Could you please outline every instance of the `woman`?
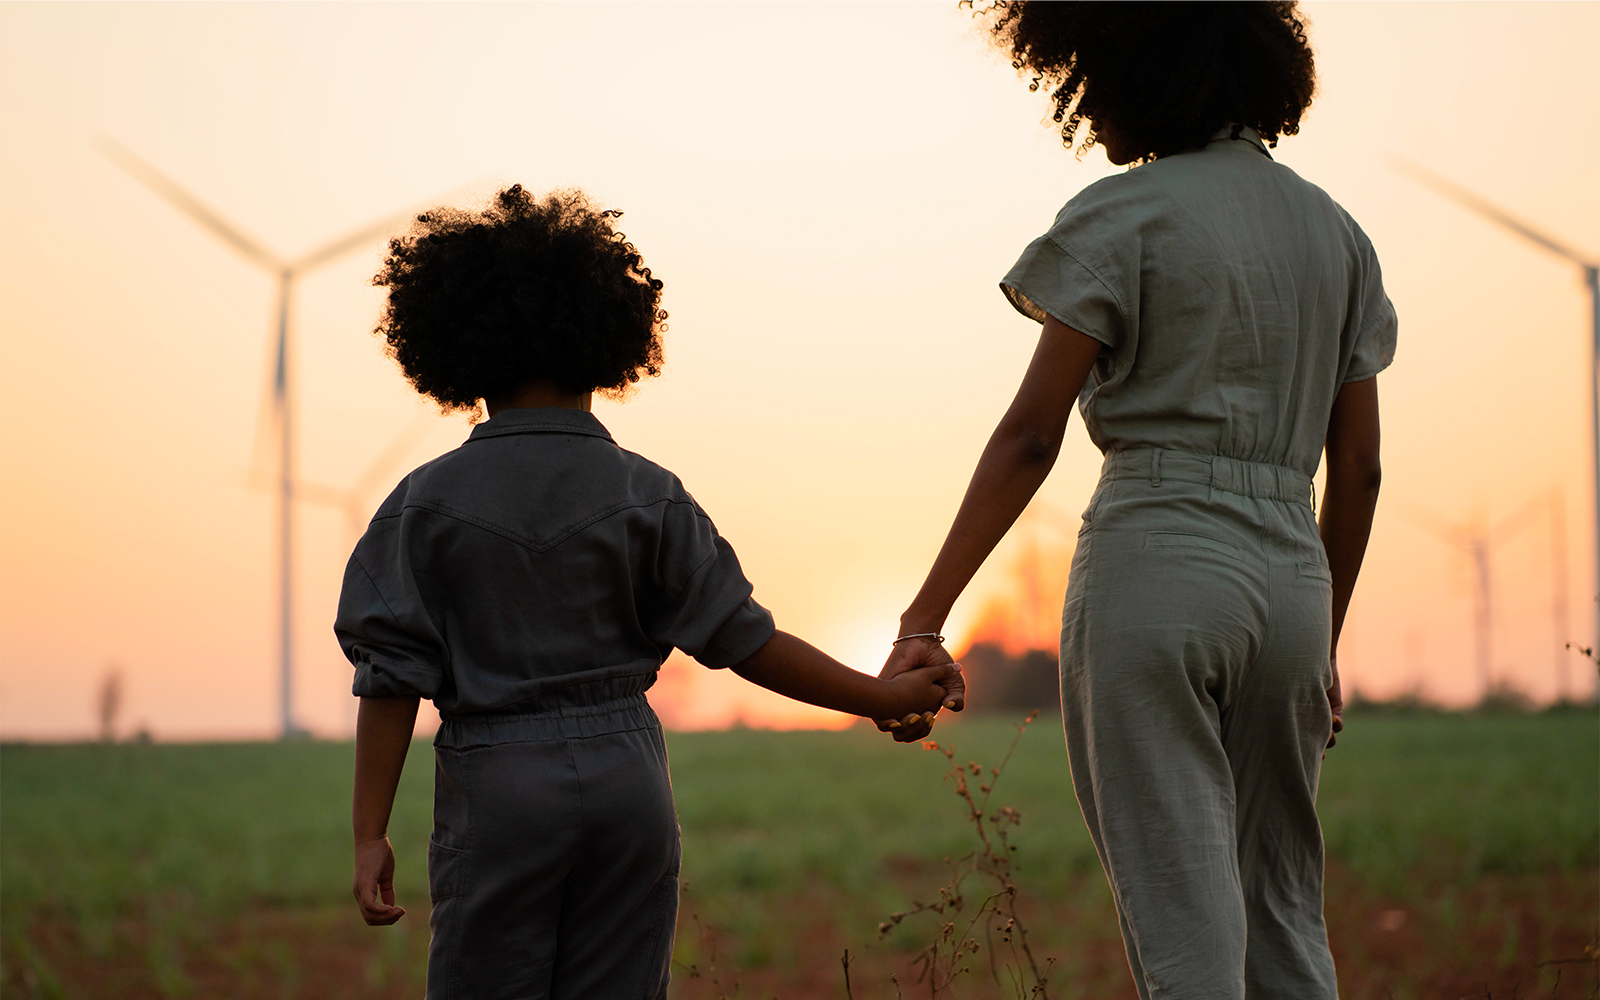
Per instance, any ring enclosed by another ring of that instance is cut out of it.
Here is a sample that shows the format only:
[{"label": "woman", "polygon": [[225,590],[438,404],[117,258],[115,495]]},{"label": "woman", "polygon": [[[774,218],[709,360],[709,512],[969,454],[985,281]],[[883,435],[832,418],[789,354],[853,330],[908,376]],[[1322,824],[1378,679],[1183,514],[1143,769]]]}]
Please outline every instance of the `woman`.
[{"label": "woman", "polygon": [[[1294,3],[1120,4],[1021,2],[991,8],[993,34],[1038,86],[1048,81],[1066,146],[1103,146],[1112,163],[1135,165],[1075,196],[1000,283],[1011,304],[1043,325],[1040,341],[1015,399],[986,446],[941,552],[908,610],[884,676],[947,657],[936,637],[955,599],[1043,482],[1056,459],[1074,399],[1105,461],[1074,555],[1061,630],[1061,693],[1073,785],[1116,901],[1129,962],[1141,997],[1336,998],[1335,976],[1321,913],[1323,847],[1313,801],[1322,757],[1343,724],[1334,650],[1366,545],[1379,487],[1377,374],[1393,359],[1396,323],[1370,242],[1337,203],[1270,157],[1279,135],[1294,134],[1314,91],[1312,55]],[[879,723],[905,742],[927,733],[926,715]],[[1311,481],[1325,449],[1329,462],[1319,530]]]}]

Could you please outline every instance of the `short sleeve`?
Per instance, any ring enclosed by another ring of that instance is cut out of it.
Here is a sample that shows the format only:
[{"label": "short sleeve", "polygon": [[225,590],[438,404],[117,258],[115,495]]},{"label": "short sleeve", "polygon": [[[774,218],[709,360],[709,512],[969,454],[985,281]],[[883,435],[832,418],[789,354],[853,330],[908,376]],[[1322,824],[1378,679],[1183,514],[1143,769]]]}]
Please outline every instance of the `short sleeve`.
[{"label": "short sleeve", "polygon": [[663,516],[656,573],[660,594],[644,621],[651,640],[661,646],[676,647],[710,668],[730,667],[746,661],[772,637],[776,628],[771,614],[753,599],[753,587],[746,578],[731,545],[718,534],[709,517],[692,501],[669,502]]},{"label": "short sleeve", "polygon": [[1001,290],[1017,311],[1042,324],[1048,316],[1115,349],[1124,339],[1127,312],[1112,283],[1049,234],[1033,241],[1000,283]]},{"label": "short sleeve", "polygon": [[377,544],[367,544],[386,533],[369,531],[362,544],[368,548],[367,556],[379,555],[375,566],[368,567],[360,545],[347,564],[334,627],[338,641],[356,671],[351,693],[359,697],[407,697],[436,698],[446,684],[444,644],[412,587],[408,587]]},{"label": "short sleeve", "polygon": [[1358,231],[1362,262],[1359,278],[1360,285],[1356,292],[1357,311],[1349,323],[1356,329],[1349,360],[1343,380],[1346,384],[1372,378],[1391,365],[1396,351],[1398,323],[1396,312],[1384,288],[1379,264],[1371,244]]}]

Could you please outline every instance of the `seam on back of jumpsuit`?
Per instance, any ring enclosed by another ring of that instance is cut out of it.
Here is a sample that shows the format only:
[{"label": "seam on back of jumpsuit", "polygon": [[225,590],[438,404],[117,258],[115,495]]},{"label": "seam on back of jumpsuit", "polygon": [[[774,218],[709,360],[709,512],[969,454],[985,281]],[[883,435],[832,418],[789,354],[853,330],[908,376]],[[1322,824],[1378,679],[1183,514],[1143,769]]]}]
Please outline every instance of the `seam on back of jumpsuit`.
[{"label": "seam on back of jumpsuit", "polygon": [[[446,944],[445,953],[448,957],[449,964],[446,977],[447,996],[452,999],[459,996],[460,961],[462,925],[458,918],[450,928],[451,938]],[[464,846],[472,844],[471,836],[473,819],[471,806],[472,760],[462,755],[460,762],[462,811],[465,815],[463,836],[461,842]],[[468,849],[463,849],[458,860],[459,867],[458,885],[469,885],[472,874],[472,863],[477,853]],[[456,906],[461,906],[458,890]]]},{"label": "seam on back of jumpsuit", "polygon": [[1245,689],[1254,673],[1256,665],[1270,646],[1271,642],[1274,601],[1273,596],[1274,581],[1272,560],[1268,555],[1266,517],[1263,505],[1282,501],[1257,497],[1250,497],[1256,506],[1256,513],[1260,521],[1256,541],[1265,572],[1266,589],[1265,615],[1263,622],[1262,642],[1257,648],[1254,655],[1245,665],[1234,688],[1234,698],[1238,697]]},{"label": "seam on back of jumpsuit", "polygon": [[587,829],[587,825],[584,815],[584,801],[582,773],[578,767],[573,751],[572,740],[562,740],[569,764],[572,769],[578,802],[578,828],[581,832]]}]

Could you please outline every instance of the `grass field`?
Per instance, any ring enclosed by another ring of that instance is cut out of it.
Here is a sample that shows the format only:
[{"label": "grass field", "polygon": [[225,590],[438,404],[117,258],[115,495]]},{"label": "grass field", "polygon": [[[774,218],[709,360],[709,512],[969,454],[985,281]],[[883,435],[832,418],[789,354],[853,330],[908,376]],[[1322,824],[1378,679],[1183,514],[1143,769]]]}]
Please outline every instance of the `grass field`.
[{"label": "grass field", "polygon": [[[432,780],[429,747],[414,746],[392,824],[401,900],[411,911],[396,928],[362,926],[348,897],[349,743],[4,747],[0,753],[0,986],[6,997],[419,997],[427,942],[425,862]],[[1591,713],[1528,716],[1358,715],[1326,764],[1320,802],[1329,853],[1327,917],[1346,998],[1596,997],[1596,966],[1582,959],[1600,931],[1600,725]],[[877,945],[877,922],[915,899],[930,901],[973,839],[961,805],[941,781],[945,758],[858,728],[842,733],[741,731],[668,736],[684,842],[685,891],[674,996],[843,997],[840,954],[851,949],[855,997],[894,996],[893,973],[914,997],[912,957],[935,934],[935,922],[914,917]],[[1070,791],[1058,724],[1041,720],[1025,735],[993,798],[1019,810],[1017,879],[1037,948],[1053,957],[1052,997],[1132,997],[1109,895]],[[1014,731],[1004,720],[968,719],[941,726],[935,735],[965,759],[997,764]],[[985,967],[961,982],[954,996],[1000,996]]]}]

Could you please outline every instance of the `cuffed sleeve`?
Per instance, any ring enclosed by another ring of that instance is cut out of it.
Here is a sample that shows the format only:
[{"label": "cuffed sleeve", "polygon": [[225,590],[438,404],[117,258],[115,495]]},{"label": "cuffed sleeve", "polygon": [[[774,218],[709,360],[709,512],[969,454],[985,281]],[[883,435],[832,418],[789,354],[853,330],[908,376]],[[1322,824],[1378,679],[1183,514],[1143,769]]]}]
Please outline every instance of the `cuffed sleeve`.
[{"label": "cuffed sleeve", "polygon": [[1351,318],[1355,335],[1343,382],[1362,381],[1376,376],[1393,362],[1397,343],[1398,319],[1392,303],[1384,289],[1380,267],[1371,244],[1357,229],[1358,243],[1363,257],[1356,315]]},{"label": "cuffed sleeve", "polygon": [[408,696],[434,699],[445,684],[443,643],[419,602],[404,598],[404,588],[394,587],[388,598],[363,562],[359,547],[347,565],[334,630],[344,653],[356,669],[351,693],[358,697]]},{"label": "cuffed sleeve", "polygon": [[1077,256],[1051,234],[1033,240],[1000,283],[1001,291],[1019,312],[1042,324],[1048,316],[1112,348],[1121,346],[1127,325],[1127,313],[1110,276],[1104,276]]},{"label": "cuffed sleeve", "polygon": [[771,614],[752,598],[753,588],[744,575],[734,550],[717,532],[709,517],[693,502],[669,503],[662,519],[656,571],[662,596],[645,623],[652,640],[661,646],[676,647],[710,668],[726,668],[745,661],[770,639],[776,628]]}]

